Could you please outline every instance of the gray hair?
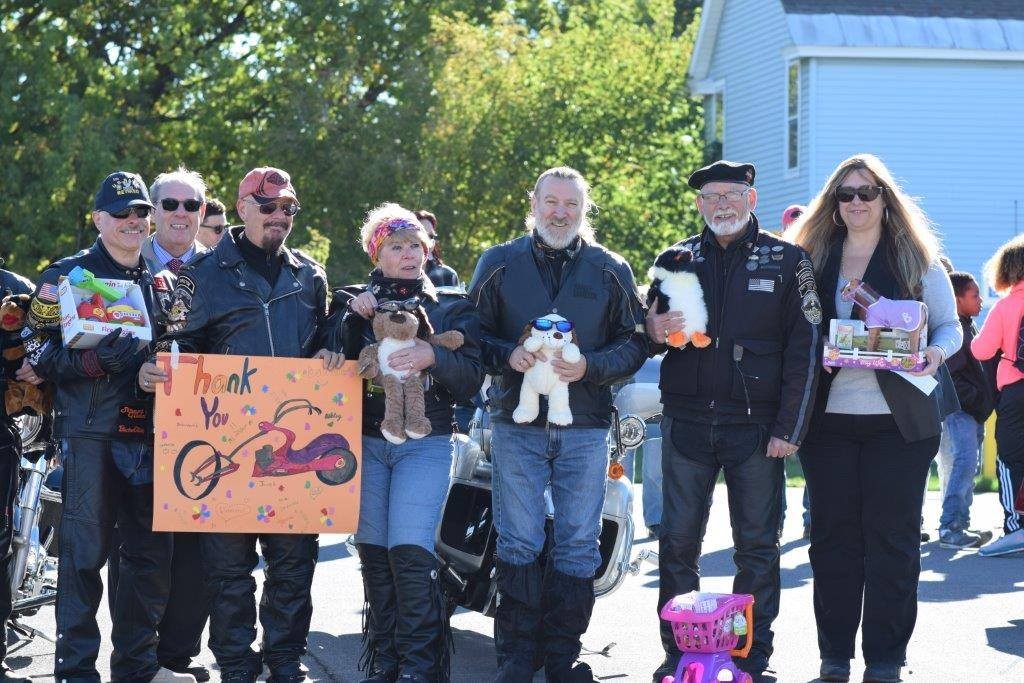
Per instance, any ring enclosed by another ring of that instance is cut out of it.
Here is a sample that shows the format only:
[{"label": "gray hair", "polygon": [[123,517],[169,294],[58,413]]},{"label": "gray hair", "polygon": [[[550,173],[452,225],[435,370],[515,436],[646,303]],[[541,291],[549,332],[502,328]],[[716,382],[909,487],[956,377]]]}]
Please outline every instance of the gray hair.
[{"label": "gray hair", "polygon": [[[595,235],[593,227],[589,219],[590,213],[597,213],[599,208],[590,197],[590,186],[579,171],[567,166],[560,166],[547,169],[537,178],[533,190],[528,193],[530,200],[534,199],[543,181],[549,178],[554,178],[572,181],[578,188],[582,197],[581,216],[578,234],[585,240],[589,242],[595,242]],[[535,217],[531,211],[525,222],[527,230],[533,232],[535,225]]]},{"label": "gray hair", "polygon": [[155,179],[150,188],[150,195],[153,202],[161,200],[160,193],[163,187],[172,183],[180,183],[192,188],[200,200],[205,202],[206,198],[207,185],[201,174],[190,170],[182,165],[173,171],[160,174]]}]

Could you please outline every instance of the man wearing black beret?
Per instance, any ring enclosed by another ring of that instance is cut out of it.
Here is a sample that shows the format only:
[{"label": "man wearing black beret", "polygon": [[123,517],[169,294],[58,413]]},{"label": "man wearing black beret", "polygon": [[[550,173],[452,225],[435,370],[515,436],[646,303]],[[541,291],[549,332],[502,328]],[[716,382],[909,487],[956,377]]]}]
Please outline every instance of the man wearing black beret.
[{"label": "man wearing black beret", "polygon": [[[724,469],[735,548],[734,592],[754,594],[753,646],[748,657],[736,663],[759,680],[773,651],[772,623],[778,612],[780,589],[778,526],[784,482],[784,458],[795,452],[808,427],[817,378],[821,311],[809,258],[803,250],[761,230],[752,211],[757,204],[753,164],[720,161],[692,173],[688,184],[699,192],[695,202],[706,223],[702,232],[671,247],[689,249],[708,313],[705,346],[667,347],[668,335],[684,329],[683,313],[670,310],[667,292],[652,284],[646,327],[655,354],[668,350],[661,365],[664,509],[659,537],[660,582],[659,609],[675,596],[699,589],[699,556],[717,475]],[[654,681],[673,674],[680,656],[667,621],[661,630],[666,659],[654,674]]]}]

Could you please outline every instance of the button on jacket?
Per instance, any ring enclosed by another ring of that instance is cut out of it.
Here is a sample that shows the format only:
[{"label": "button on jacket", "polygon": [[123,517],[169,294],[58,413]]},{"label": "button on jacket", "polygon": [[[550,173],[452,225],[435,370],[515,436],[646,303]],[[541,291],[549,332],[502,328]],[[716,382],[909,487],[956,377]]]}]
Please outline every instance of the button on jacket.
[{"label": "button on jacket", "polygon": [[[697,271],[708,310],[708,331],[713,343],[701,350],[689,344],[682,349],[669,348],[662,364],[660,385],[666,415],[674,418],[716,424],[739,423],[769,424],[770,435],[798,445],[806,432],[811,417],[821,353],[818,327],[822,313],[809,256],[800,248],[759,229],[756,217],[751,216],[750,224],[744,234],[723,250],[710,228],[680,243],[694,251]],[[655,344],[653,351],[659,353],[667,347]]]}]

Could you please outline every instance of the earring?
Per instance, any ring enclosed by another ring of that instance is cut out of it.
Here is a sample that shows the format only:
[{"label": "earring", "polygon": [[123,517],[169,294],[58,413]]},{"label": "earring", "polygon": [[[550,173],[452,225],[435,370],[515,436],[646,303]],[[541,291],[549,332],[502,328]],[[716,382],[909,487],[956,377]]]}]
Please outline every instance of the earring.
[{"label": "earring", "polygon": [[838,215],[838,209],[835,209],[832,215],[832,219],[835,225],[839,227],[843,227],[844,225],[840,219]]}]

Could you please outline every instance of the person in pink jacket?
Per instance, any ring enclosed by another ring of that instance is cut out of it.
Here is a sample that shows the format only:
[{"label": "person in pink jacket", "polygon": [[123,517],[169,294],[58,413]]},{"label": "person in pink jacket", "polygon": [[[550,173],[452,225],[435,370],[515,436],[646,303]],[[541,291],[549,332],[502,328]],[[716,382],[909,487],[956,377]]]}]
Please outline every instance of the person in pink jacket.
[{"label": "person in pink jacket", "polygon": [[985,556],[995,556],[1024,551],[1024,518],[1014,510],[1014,498],[1024,482],[1024,373],[1019,368],[1024,366],[1024,337],[1021,326],[1024,315],[1024,236],[1019,236],[1002,245],[986,266],[986,275],[995,291],[1005,295],[995,303],[980,332],[971,343],[971,349],[976,358],[983,361],[1002,353],[996,372],[997,387],[1000,393],[997,404],[996,441],[997,445],[1000,501],[1004,509],[1004,536],[982,548],[979,553]]}]

